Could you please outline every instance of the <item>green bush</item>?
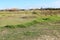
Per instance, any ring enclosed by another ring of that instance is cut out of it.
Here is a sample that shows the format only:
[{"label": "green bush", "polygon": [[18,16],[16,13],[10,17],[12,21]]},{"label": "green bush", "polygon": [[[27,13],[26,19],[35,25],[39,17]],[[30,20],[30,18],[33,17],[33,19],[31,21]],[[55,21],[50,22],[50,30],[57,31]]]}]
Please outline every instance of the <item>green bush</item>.
[{"label": "green bush", "polygon": [[11,25],[7,25],[4,27],[9,28],[15,28],[15,26]]},{"label": "green bush", "polygon": [[48,18],[42,18],[42,20],[51,20]]}]

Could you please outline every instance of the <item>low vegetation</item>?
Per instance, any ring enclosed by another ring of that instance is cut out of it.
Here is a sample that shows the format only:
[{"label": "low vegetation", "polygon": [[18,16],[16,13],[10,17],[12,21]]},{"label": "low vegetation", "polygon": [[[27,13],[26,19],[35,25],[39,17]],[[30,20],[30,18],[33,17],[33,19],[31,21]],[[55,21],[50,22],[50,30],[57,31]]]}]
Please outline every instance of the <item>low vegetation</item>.
[{"label": "low vegetation", "polygon": [[[8,12],[10,11],[4,11],[0,12],[0,40],[60,40],[60,16],[59,12],[60,10],[27,10],[29,11],[23,10],[25,11],[21,11],[15,12],[17,11],[12,12],[14,11]],[[50,14],[54,13],[53,14],[53,15]],[[57,14],[54,14],[55,13]]]}]

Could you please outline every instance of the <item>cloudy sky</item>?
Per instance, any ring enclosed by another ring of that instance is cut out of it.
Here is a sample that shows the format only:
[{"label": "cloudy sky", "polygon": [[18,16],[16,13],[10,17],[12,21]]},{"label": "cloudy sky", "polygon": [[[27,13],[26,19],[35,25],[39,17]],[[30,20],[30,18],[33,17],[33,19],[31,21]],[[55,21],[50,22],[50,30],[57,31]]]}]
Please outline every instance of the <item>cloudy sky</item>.
[{"label": "cloudy sky", "polygon": [[26,9],[31,8],[39,8],[43,7],[44,8],[49,8],[47,7],[52,8],[60,8],[60,0],[0,0],[0,9],[7,8],[22,8]]}]

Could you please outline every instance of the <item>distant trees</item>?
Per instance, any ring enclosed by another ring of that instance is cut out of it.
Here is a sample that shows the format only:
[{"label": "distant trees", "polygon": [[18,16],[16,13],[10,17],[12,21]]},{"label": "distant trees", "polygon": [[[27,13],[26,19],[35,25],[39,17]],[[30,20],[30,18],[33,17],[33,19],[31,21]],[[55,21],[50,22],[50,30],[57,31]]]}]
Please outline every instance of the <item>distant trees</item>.
[{"label": "distant trees", "polygon": [[41,8],[41,10],[60,10],[60,8]]},{"label": "distant trees", "polygon": [[[30,10],[60,10],[60,8],[37,8],[35,9],[28,9],[28,10],[32,11]],[[9,9],[4,9],[0,10],[1,11],[25,11],[26,9],[20,9],[16,8],[13,8]]]},{"label": "distant trees", "polygon": [[22,9],[12,8],[10,9],[4,9],[0,10],[1,11],[25,11],[25,9]]}]

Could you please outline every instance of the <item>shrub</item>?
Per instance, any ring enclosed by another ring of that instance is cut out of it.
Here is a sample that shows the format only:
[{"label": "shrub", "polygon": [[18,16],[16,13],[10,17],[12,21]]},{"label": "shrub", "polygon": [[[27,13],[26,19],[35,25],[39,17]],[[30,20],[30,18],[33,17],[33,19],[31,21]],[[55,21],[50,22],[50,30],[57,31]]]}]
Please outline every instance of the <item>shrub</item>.
[{"label": "shrub", "polygon": [[49,20],[49,18],[41,18],[44,20]]},{"label": "shrub", "polygon": [[4,27],[9,28],[15,28],[15,26],[11,25],[7,25]]},{"label": "shrub", "polygon": [[32,14],[38,14],[36,12],[32,12]]}]

